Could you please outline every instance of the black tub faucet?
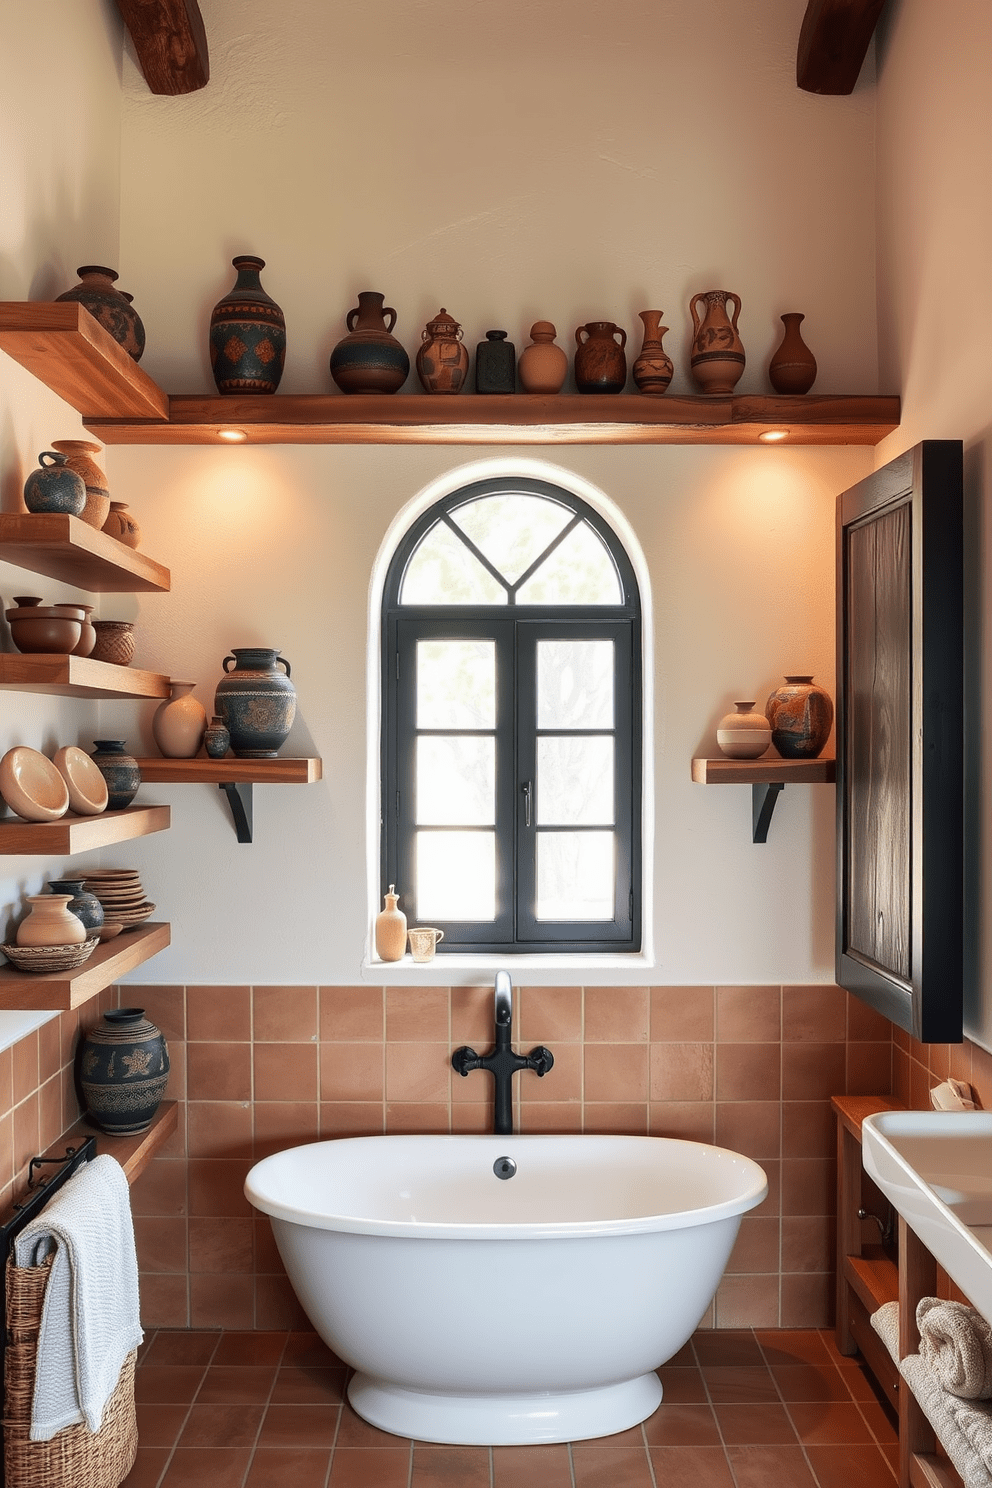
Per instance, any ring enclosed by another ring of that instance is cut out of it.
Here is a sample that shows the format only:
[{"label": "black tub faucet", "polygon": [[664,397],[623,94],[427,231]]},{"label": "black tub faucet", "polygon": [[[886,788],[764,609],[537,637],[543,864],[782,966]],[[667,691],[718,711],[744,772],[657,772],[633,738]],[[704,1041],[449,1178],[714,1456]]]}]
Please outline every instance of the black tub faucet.
[{"label": "black tub faucet", "polygon": [[495,1048],[491,1054],[481,1057],[469,1046],[461,1046],[452,1055],[452,1067],[464,1077],[472,1070],[483,1069],[492,1073],[495,1083],[494,1134],[504,1135],[512,1133],[512,1076],[520,1069],[531,1069],[541,1078],[552,1068],[554,1061],[551,1051],[543,1046],[537,1046],[526,1056],[515,1053],[511,1047],[512,995],[511,981],[508,972],[500,971],[495,977]]}]

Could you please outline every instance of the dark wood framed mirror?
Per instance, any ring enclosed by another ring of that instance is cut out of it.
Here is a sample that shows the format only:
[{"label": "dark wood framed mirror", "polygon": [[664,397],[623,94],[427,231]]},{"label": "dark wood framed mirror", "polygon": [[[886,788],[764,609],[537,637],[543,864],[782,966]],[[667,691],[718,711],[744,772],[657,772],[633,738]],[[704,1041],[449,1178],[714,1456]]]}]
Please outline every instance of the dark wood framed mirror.
[{"label": "dark wood framed mirror", "polygon": [[924,441],[840,496],[837,507],[837,879],[836,980],[922,1042],[958,1042],[962,1039],[964,678],[963,673],[963,450],[959,441]]}]

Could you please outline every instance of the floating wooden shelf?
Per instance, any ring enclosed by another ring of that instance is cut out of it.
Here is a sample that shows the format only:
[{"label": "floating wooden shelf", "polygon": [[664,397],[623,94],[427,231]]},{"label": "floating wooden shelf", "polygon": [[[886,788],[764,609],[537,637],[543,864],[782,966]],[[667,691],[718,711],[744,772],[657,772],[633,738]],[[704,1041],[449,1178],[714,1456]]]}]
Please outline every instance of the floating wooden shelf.
[{"label": "floating wooden shelf", "polygon": [[757,844],[765,843],[777,799],[786,783],[829,783],[835,780],[835,759],[786,760],[776,757],[747,760],[737,760],[724,757],[714,758],[697,757],[692,760],[692,780],[706,785],[723,784],[752,784],[752,841]]},{"label": "floating wooden shelf", "polygon": [[44,855],[67,856],[112,845],[169,829],[172,809],[167,806],[142,806],[138,805],[87,817],[68,814],[54,821],[37,823],[11,818],[0,821],[0,855]]},{"label": "floating wooden shelf", "polygon": [[56,580],[75,585],[91,593],[170,591],[171,576],[167,568],[70,514],[0,514],[0,559]]},{"label": "floating wooden shelf", "polygon": [[105,698],[123,697],[164,699],[170,696],[170,679],[162,675],[79,656],[47,653],[2,653],[0,657],[0,687],[18,690],[78,697]]},{"label": "floating wooden shelf", "polygon": [[138,762],[143,780],[152,783],[214,783],[231,782],[277,784],[308,784],[322,779],[322,761],[318,758],[247,759],[231,757],[218,760],[206,757],[186,759],[156,757],[139,757]]},{"label": "floating wooden shelf", "polygon": [[52,1156],[60,1156],[67,1146],[89,1137],[96,1137],[97,1152],[113,1156],[121,1165],[130,1185],[134,1183],[178,1126],[178,1102],[168,1101],[160,1105],[149,1128],[145,1132],[129,1137],[116,1136],[100,1131],[84,1117],[67,1130],[48,1152]]},{"label": "floating wooden shelf", "polygon": [[81,304],[70,302],[0,302],[0,348],[85,417],[97,416],[165,421],[168,417],[169,398]]},{"label": "floating wooden shelf", "polygon": [[36,1009],[66,1010],[78,1007],[171,944],[171,929],[168,923],[146,922],[139,926],[99,945],[82,965],[74,970],[58,973],[25,973],[6,963],[0,969],[0,1008],[24,1011]]}]

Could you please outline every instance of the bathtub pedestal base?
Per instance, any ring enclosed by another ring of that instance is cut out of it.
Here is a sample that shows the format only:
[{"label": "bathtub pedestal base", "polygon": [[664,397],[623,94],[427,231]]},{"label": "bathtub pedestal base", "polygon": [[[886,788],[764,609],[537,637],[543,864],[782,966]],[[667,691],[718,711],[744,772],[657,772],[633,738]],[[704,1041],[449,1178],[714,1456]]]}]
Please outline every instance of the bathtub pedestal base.
[{"label": "bathtub pedestal base", "polygon": [[447,1444],[484,1445],[521,1445],[553,1443],[595,1438],[627,1430],[653,1414],[662,1400],[662,1386],[654,1372],[621,1383],[584,1391],[539,1393],[523,1395],[450,1395],[409,1390],[358,1372],[353,1376],[347,1392],[354,1409],[371,1424],[402,1437]]}]

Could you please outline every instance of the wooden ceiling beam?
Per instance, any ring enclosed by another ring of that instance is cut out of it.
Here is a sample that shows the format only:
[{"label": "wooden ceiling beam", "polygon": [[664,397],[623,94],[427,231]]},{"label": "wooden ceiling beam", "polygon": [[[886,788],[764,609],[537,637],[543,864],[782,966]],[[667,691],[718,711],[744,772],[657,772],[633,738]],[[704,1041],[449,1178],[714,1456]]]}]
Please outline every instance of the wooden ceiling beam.
[{"label": "wooden ceiling beam", "polygon": [[209,57],[204,23],[196,0],[117,0],[117,5],[132,40],[139,65],[151,92],[160,95],[177,95],[190,93],[204,87],[209,79]]},{"label": "wooden ceiling beam", "polygon": [[853,92],[885,0],[809,0],[802,25],[797,51],[797,84],[803,90],[822,95],[845,95]]}]

